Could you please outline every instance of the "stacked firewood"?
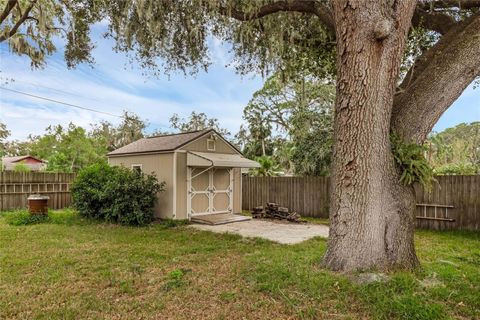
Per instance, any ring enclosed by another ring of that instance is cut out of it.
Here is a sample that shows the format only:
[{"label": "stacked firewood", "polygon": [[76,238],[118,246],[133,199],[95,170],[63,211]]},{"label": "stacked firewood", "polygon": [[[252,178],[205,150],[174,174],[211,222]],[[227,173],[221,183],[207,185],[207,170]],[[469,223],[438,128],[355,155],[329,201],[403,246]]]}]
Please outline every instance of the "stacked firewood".
[{"label": "stacked firewood", "polygon": [[254,207],[252,213],[253,218],[262,218],[273,219],[286,220],[295,222],[299,222],[301,217],[298,213],[294,212],[289,212],[289,209],[285,207],[281,207],[275,203],[267,203],[265,208],[262,206]]}]

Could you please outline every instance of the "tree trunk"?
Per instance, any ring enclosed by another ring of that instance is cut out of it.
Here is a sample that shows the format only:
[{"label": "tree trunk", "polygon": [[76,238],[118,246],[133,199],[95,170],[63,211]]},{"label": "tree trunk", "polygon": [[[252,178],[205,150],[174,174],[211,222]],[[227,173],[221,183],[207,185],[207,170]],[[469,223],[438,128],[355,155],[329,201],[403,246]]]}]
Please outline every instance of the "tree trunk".
[{"label": "tree trunk", "polygon": [[333,2],[337,41],[337,95],[334,125],[334,149],[332,173],[332,189],[330,215],[331,223],[328,247],[324,260],[326,266],[334,270],[348,271],[374,269],[413,268],[418,265],[413,243],[415,199],[413,189],[400,184],[399,175],[391,151],[389,135],[394,93],[405,42],[411,19],[416,4],[416,0],[392,1],[370,1],[340,0]]}]

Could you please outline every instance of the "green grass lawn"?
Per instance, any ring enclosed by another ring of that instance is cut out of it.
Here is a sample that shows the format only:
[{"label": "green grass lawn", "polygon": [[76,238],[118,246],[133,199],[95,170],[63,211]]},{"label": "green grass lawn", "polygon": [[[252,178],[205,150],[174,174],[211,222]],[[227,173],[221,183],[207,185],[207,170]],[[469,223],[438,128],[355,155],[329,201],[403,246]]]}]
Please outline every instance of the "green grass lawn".
[{"label": "green grass lawn", "polygon": [[215,234],[172,224],[157,224],[141,228],[119,226],[79,219],[73,211],[52,213],[50,218],[42,223],[24,226],[12,224],[12,213],[0,216],[0,318],[34,319],[76,319],[80,318],[101,319],[290,319],[356,319],[361,318],[396,319],[441,319],[445,318],[480,319],[480,233],[418,231],[416,238],[417,249],[423,267],[414,273],[392,273],[388,282],[363,285],[353,284],[345,275],[332,273],[318,266],[326,247],[326,240],[318,238],[296,245],[282,245],[258,239],[243,239],[239,236]]}]

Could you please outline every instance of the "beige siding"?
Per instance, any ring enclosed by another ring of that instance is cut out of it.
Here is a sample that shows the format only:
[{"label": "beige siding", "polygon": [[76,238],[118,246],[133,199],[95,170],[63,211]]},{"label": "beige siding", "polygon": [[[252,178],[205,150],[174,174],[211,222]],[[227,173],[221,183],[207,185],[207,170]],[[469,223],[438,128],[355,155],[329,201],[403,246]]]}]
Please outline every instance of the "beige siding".
[{"label": "beige siding", "polygon": [[242,209],[242,182],[241,169],[239,168],[234,168],[233,175],[233,213],[241,213]]},{"label": "beige siding", "polygon": [[200,138],[189,143],[180,149],[182,150],[202,152],[226,153],[229,154],[237,154],[238,152],[230,145],[219,137],[215,142],[215,151],[208,150],[207,145],[207,141],[210,135],[205,136]]},{"label": "beige siding", "polygon": [[155,208],[155,217],[160,218],[173,218],[174,210],[174,177],[173,173],[174,167],[174,160],[173,153],[166,153],[162,154],[142,155],[135,155],[110,157],[108,162],[112,165],[120,165],[130,169],[132,164],[141,164],[143,173],[153,173],[157,176],[158,180],[166,182],[166,191],[159,193],[159,200]]},{"label": "beige siding", "polygon": [[177,205],[176,210],[176,219],[187,219],[187,161],[186,152],[177,152],[177,182],[176,180],[177,188],[176,201]]}]

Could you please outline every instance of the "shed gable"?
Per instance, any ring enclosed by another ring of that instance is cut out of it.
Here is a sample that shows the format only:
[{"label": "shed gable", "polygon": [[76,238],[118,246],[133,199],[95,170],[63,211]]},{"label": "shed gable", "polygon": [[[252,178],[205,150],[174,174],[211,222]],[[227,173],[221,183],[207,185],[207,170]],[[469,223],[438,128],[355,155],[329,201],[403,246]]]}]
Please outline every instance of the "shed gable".
[{"label": "shed gable", "polygon": [[[203,152],[223,153],[230,154],[242,154],[227,142],[224,138],[212,131],[210,135],[210,133],[200,137],[190,142],[184,146],[179,149],[181,150]],[[212,139],[212,135],[216,137],[216,139]]]}]

